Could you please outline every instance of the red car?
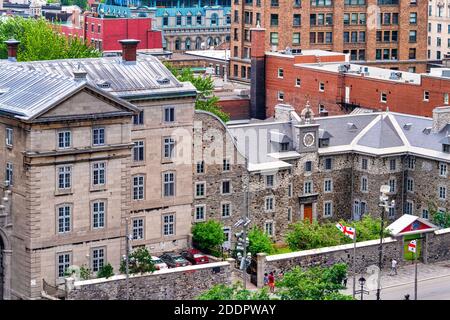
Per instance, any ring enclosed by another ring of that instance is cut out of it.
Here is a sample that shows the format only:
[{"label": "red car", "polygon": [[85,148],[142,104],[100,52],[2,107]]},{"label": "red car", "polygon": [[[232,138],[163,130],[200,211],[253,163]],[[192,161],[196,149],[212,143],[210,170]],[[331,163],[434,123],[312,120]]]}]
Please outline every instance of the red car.
[{"label": "red car", "polygon": [[199,250],[195,249],[190,249],[181,253],[182,256],[189,261],[194,265],[205,264],[209,263],[209,259],[206,255],[202,254]]}]

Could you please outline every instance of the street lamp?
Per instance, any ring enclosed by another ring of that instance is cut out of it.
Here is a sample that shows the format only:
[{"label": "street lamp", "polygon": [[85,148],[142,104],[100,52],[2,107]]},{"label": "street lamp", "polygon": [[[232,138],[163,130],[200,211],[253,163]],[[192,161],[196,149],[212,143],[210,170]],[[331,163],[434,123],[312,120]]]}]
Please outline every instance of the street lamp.
[{"label": "street lamp", "polygon": [[379,199],[380,201],[379,206],[382,208],[381,213],[381,221],[380,236],[379,253],[378,266],[379,268],[377,286],[377,300],[381,300],[381,283],[382,261],[382,247],[384,231],[384,221],[385,213],[388,213],[390,208],[395,208],[395,201],[393,200],[389,203],[389,198],[387,194],[389,193],[391,189],[389,185],[382,185],[380,188],[380,192],[381,194]]},{"label": "street lamp", "polygon": [[364,291],[364,286],[366,282],[366,279],[362,276],[361,276],[358,281],[359,281],[359,282],[361,289],[355,292],[356,294],[360,293],[361,295],[361,300],[360,298],[361,302],[363,299],[363,295],[365,294],[369,294],[369,291],[365,290]]}]

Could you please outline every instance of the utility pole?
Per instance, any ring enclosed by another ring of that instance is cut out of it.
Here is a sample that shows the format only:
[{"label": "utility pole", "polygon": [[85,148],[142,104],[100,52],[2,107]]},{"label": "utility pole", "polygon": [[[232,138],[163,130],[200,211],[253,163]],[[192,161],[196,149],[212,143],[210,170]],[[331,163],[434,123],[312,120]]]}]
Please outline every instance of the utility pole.
[{"label": "utility pole", "polygon": [[415,296],[414,300],[418,300],[417,294],[418,278],[418,272],[417,255],[417,248],[416,246],[416,251],[414,252],[415,270],[415,281],[414,290]]},{"label": "utility pole", "polygon": [[356,286],[356,236],[357,236],[356,232],[356,228],[355,227],[353,242],[354,247],[353,250],[353,298],[355,298]]},{"label": "utility pole", "polygon": [[129,229],[128,227],[129,219],[128,217],[124,220],[126,220],[126,227],[125,225],[126,232],[126,236],[125,234],[126,240],[126,300],[130,300],[129,293],[129,251]]}]

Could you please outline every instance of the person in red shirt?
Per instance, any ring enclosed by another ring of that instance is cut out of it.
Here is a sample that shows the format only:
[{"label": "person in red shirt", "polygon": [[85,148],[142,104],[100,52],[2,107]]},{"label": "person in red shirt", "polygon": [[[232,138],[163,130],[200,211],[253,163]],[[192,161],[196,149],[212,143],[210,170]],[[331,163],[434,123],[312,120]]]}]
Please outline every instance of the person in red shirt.
[{"label": "person in red shirt", "polygon": [[275,286],[275,282],[274,273],[272,272],[271,271],[268,277],[268,283],[270,290],[271,293],[275,292],[274,291]]}]

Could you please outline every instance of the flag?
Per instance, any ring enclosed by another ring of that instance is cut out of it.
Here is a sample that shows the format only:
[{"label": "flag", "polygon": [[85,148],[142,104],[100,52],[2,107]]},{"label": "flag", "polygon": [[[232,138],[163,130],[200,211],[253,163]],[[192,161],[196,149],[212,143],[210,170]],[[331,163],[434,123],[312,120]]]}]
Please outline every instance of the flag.
[{"label": "flag", "polygon": [[351,227],[347,227],[341,224],[342,223],[337,223],[336,226],[340,231],[344,233],[344,235],[350,237],[348,238],[354,239],[355,235],[355,229]]},{"label": "flag", "polygon": [[416,249],[417,245],[416,240],[412,240],[408,245],[408,249],[411,253],[412,252],[416,253]]}]

